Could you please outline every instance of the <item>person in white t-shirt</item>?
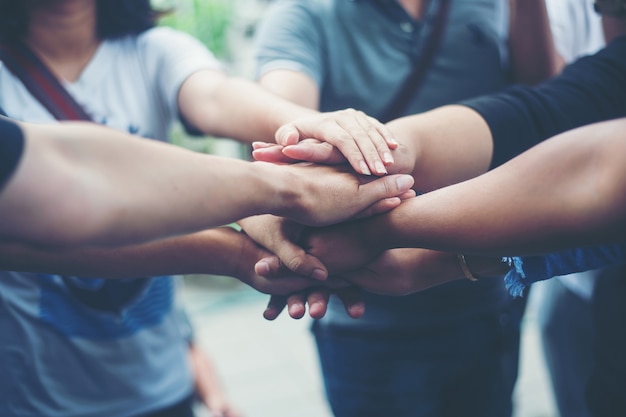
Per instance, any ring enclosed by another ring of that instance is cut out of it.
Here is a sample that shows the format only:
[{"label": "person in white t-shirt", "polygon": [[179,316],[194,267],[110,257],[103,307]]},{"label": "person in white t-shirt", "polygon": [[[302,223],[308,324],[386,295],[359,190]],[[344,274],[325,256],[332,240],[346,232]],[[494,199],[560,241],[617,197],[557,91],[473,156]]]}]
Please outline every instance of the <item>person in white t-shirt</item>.
[{"label": "person in white t-shirt", "polygon": [[[388,151],[384,127],[361,113],[349,111],[326,117],[276,98],[250,82],[228,77],[212,54],[193,37],[168,28],[153,28],[158,14],[147,0],[76,0],[13,2],[4,0],[0,2],[0,40],[5,43],[22,41],[37,55],[95,122],[145,137],[166,141],[170,125],[179,115],[186,124],[201,132],[248,141],[271,139],[279,127],[286,125],[281,134],[336,137],[347,133],[343,126],[361,127],[368,152],[352,161],[361,172],[383,174],[375,169]],[[34,416],[147,417],[153,415],[183,417],[192,415],[194,389],[191,362],[207,360],[190,343],[190,332],[181,322],[174,305],[175,280],[171,277],[135,278],[111,281],[101,279],[4,271],[0,273],[0,321],[4,322],[0,343],[0,364],[5,376],[0,384],[0,416]],[[31,122],[51,122],[54,118],[6,66],[0,63],[0,105],[11,118]],[[198,374],[200,396],[216,416],[235,416],[239,413],[229,406],[218,385],[206,385],[207,379]]]}]

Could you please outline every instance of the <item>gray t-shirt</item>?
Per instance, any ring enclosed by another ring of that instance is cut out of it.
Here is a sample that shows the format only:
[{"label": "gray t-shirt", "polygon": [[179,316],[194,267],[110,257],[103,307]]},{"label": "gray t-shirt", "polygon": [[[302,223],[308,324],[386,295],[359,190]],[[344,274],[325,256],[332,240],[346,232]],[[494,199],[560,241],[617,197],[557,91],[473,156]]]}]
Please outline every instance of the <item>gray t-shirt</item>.
[{"label": "gray t-shirt", "polygon": [[[423,21],[415,21],[393,0],[281,0],[274,5],[261,25],[257,37],[257,77],[276,69],[287,69],[305,73],[317,83],[321,91],[320,110],[327,111],[352,107],[379,119],[421,55],[438,9],[438,1],[430,2]],[[418,94],[410,105],[408,113],[417,113],[460,100],[497,91],[508,83],[508,60],[506,46],[508,31],[508,2],[497,0],[453,0],[440,48]],[[494,279],[475,283],[460,281],[406,297],[366,296],[366,314],[362,320],[350,320],[340,303],[333,300],[324,321],[336,324],[377,328],[432,326],[458,320],[473,320],[476,314],[495,309],[510,301],[502,280]]]}]

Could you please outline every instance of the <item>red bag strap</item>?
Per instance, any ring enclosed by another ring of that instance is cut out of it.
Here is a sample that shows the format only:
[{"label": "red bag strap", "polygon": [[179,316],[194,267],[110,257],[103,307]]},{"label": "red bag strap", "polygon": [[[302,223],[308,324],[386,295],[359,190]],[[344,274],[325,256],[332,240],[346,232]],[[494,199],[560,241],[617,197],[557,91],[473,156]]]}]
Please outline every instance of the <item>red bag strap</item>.
[{"label": "red bag strap", "polygon": [[0,58],[7,67],[23,84],[32,95],[58,120],[78,120],[91,121],[92,119],[70,94],[42,61],[22,42],[14,42],[10,44],[0,44]]}]

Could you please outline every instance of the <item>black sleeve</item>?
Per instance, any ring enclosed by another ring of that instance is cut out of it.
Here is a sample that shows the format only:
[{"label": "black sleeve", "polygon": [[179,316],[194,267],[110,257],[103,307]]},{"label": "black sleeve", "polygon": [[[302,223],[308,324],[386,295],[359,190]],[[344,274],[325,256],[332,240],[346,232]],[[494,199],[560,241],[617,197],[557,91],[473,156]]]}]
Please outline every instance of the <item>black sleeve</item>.
[{"label": "black sleeve", "polygon": [[24,147],[24,140],[22,132],[18,125],[3,117],[0,117],[0,193],[5,184],[11,176],[19,163]]},{"label": "black sleeve", "polygon": [[535,87],[521,86],[513,86],[498,94],[467,100],[460,103],[478,111],[489,125],[494,140],[494,152],[491,168],[497,167],[540,142],[559,133],[584,125],[626,116],[626,36],[621,36],[595,55],[583,58],[565,68],[562,74]]}]

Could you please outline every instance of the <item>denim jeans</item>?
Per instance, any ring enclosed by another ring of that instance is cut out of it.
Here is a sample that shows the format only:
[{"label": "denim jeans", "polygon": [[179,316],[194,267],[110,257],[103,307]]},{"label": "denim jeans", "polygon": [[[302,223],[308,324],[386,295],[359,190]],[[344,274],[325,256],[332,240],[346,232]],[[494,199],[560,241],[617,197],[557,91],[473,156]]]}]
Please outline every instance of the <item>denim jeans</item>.
[{"label": "denim jeans", "polygon": [[173,405],[156,411],[151,412],[147,414],[143,414],[139,417],[194,417],[195,415],[193,410],[194,396],[192,395]]},{"label": "denim jeans", "polygon": [[519,347],[519,328],[522,309],[515,304],[503,311],[462,321],[453,325],[428,329],[395,329],[378,331],[341,327],[316,322],[313,327],[321,363],[327,397],[335,417],[457,417],[461,416],[506,417],[512,414],[511,397],[518,371]]}]

